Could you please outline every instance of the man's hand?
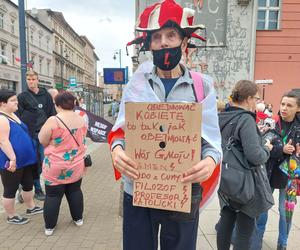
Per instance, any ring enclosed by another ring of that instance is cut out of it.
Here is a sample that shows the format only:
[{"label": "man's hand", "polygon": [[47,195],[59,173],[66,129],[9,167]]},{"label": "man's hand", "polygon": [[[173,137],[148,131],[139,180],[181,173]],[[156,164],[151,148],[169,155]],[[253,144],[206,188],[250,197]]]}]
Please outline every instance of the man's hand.
[{"label": "man's hand", "polygon": [[288,143],[284,145],[283,150],[283,151],[285,154],[289,154],[291,155],[295,150],[295,148],[292,144],[292,140],[290,139]]},{"label": "man's hand", "polygon": [[16,161],[15,160],[11,160],[10,162],[9,160],[9,167],[6,169],[11,172],[15,172],[16,170]]},{"label": "man's hand", "polygon": [[132,159],[127,156],[121,146],[116,146],[111,153],[112,155],[113,166],[122,174],[123,174],[133,180],[137,179],[139,175],[139,173],[137,169],[137,165]]},{"label": "man's hand", "polygon": [[214,160],[210,157],[206,157],[206,158],[202,160],[191,168],[187,170],[187,171],[183,173],[183,177],[182,182],[185,183],[189,182],[194,183],[200,183],[208,179],[212,174],[216,166],[216,164]]}]

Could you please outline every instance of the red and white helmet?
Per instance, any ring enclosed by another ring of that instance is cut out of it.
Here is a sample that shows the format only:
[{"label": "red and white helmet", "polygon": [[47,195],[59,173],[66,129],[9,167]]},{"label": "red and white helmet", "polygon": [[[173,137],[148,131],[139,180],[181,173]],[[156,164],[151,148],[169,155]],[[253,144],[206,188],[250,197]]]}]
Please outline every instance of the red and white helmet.
[{"label": "red and white helmet", "polygon": [[194,18],[195,12],[193,9],[181,7],[175,0],[163,0],[163,1],[150,6],[145,9],[140,15],[137,21],[136,28],[135,26],[136,31],[143,32],[143,35],[136,38],[132,41],[127,44],[127,46],[134,44],[143,44],[145,50],[149,49],[146,43],[147,36],[149,32],[157,30],[170,25],[176,26],[183,31],[184,35],[190,38],[191,37],[206,41],[206,39],[193,32],[199,29],[205,29],[205,26],[201,24],[197,25],[194,24]]}]

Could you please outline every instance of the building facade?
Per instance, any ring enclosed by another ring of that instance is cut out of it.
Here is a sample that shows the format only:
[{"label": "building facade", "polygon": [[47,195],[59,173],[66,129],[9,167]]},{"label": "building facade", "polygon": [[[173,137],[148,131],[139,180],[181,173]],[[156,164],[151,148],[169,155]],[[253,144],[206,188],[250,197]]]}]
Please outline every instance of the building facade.
[{"label": "building facade", "polygon": [[[280,100],[283,93],[289,90],[294,89],[300,91],[300,80],[299,76],[300,62],[300,1],[296,0],[259,0],[255,1],[247,0],[204,0],[200,1],[184,0],[177,0],[182,6],[194,9],[196,13],[195,18],[196,23],[201,23],[205,25],[207,29],[206,31],[207,45],[196,42],[197,48],[190,50],[188,55],[183,60],[191,69],[211,75],[215,81],[215,88],[219,98],[225,100],[230,95],[233,85],[239,80],[244,79],[248,79],[259,82],[265,82],[261,80],[270,80],[271,84],[260,84],[262,98],[267,103],[272,103],[276,110],[278,110]],[[136,0],[136,15],[138,16],[145,7],[154,3],[156,0]],[[141,52],[140,61],[144,60],[143,56]]]},{"label": "building facade", "polygon": [[[67,22],[61,12],[53,11],[49,9],[39,9],[37,10],[31,10],[31,14],[50,29],[53,31],[54,39],[53,57],[54,65],[54,77],[55,87],[59,89],[65,89],[69,88],[71,91],[75,92],[78,97],[83,97],[88,111],[92,112],[98,115],[103,114],[103,90],[97,86],[97,62],[99,59],[94,50],[95,48],[86,36],[80,36]],[[69,87],[71,82],[75,83],[74,87]]]},{"label": "building facade", "polygon": [[104,78],[103,76],[99,71],[98,76],[98,83],[99,87],[103,89],[103,97],[104,103],[108,103],[112,102],[115,98],[115,100],[119,100],[119,85],[113,84],[105,84],[104,82]]},{"label": "building facade", "polygon": [[75,78],[78,85],[79,84],[83,84],[84,78],[84,49],[85,43],[81,38],[66,21],[62,13],[60,12],[53,11],[49,9],[40,9],[36,10],[31,10],[31,14],[46,26],[53,31],[54,39],[53,57],[54,63],[54,80],[56,87],[60,88],[68,86],[70,78]]},{"label": "building facade", "polygon": [[256,45],[255,68],[255,79],[269,79],[273,81],[273,84],[261,86],[264,93],[265,103],[272,103],[276,110],[278,110],[282,94],[292,89],[296,89],[300,90],[300,79],[299,75],[300,63],[300,1],[294,0],[289,0],[263,1],[259,0],[257,7],[258,11],[257,20]]},{"label": "building facade", "polygon": [[20,90],[20,64],[17,60],[19,57],[19,38],[18,15],[18,9],[15,4],[9,1],[5,0],[0,0],[0,88],[6,88],[14,90]]},{"label": "building facade", "polygon": [[[18,6],[8,0],[0,0],[0,45],[1,49],[0,56],[0,88],[8,88],[19,92],[21,91],[20,76],[21,72],[20,67],[20,52],[19,29]],[[52,58],[53,42],[52,31],[29,14],[26,12],[26,18],[27,44],[26,44],[28,68],[32,68],[39,73],[40,84],[47,87],[53,86],[53,62]]]},{"label": "building facade", "polygon": [[53,48],[54,40],[52,31],[40,22],[29,13],[28,12],[26,16],[27,38],[27,56],[28,68],[31,68],[39,74],[39,84],[46,88],[52,88],[54,85],[54,75]]},{"label": "building facade", "polygon": [[[176,0],[181,6],[191,8],[195,10],[195,23],[200,23],[206,25],[206,32],[197,31],[198,34],[206,37],[208,43],[194,41],[197,48],[193,49],[189,49],[189,53],[183,60],[191,70],[199,71],[203,73],[211,75],[215,81],[215,89],[220,99],[227,99],[234,84],[241,79],[253,79],[253,66],[255,51],[255,32],[256,24],[252,21],[256,19],[255,5],[255,1],[245,0],[204,0],[200,1],[184,0]],[[155,0],[136,0],[136,14],[137,16],[148,6],[158,1]],[[142,52],[139,56],[144,56]]]}]

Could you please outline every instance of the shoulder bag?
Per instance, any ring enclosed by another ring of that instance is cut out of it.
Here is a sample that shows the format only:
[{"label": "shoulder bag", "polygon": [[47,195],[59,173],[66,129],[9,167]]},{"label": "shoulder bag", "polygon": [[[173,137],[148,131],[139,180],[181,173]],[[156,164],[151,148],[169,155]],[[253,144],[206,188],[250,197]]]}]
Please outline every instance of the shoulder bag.
[{"label": "shoulder bag", "polygon": [[[241,115],[234,121],[235,123],[228,139],[225,143],[222,142],[223,155],[222,166],[221,178],[219,190],[218,192],[227,200],[232,201],[241,205],[244,205],[248,203],[254,198],[255,194],[255,185],[253,168],[250,167],[247,160],[244,155],[243,151],[238,149],[236,139],[235,141],[234,135],[239,118],[240,119]],[[233,124],[233,121],[228,124]]]},{"label": "shoulder bag", "polygon": [[[91,167],[92,165],[92,160],[90,155],[88,154],[86,155],[85,155],[84,159],[84,163],[85,167]],[[62,119],[57,116],[56,116],[62,123],[65,126],[69,132],[71,136],[72,136],[78,147],[80,147],[79,143],[78,142],[67,125],[62,121]]]}]

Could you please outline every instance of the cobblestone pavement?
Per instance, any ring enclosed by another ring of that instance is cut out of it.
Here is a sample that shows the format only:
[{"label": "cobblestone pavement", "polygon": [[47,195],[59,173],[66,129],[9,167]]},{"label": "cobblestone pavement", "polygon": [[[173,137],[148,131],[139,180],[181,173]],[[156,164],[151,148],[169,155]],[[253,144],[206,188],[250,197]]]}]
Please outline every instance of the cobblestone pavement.
[{"label": "cobblestone pavement", "polygon": [[[118,216],[120,192],[119,183],[116,183],[113,177],[113,173],[108,145],[102,144],[90,143],[88,149],[92,156],[93,160],[93,166],[89,169],[87,174],[84,178],[82,187],[84,195],[84,202],[85,206],[84,215],[84,225],[80,228],[75,226],[72,222],[69,212],[68,206],[64,197],[61,207],[58,223],[53,236],[47,238],[44,234],[44,230],[43,215],[38,215],[33,216],[28,224],[24,225],[10,225],[6,223],[6,218],[1,205],[0,210],[0,250],[5,249],[78,249],[117,250],[122,250],[122,219]],[[219,217],[219,207],[217,198],[215,198],[207,208],[201,213],[198,235],[198,243],[197,250],[205,250],[216,249],[216,234],[214,227]],[[268,224],[264,240],[263,250],[276,249],[277,238],[278,234],[278,220],[277,203],[270,212]],[[300,250],[298,243],[300,236],[300,204],[296,209],[293,220],[293,224],[289,239],[288,250]],[[16,203],[16,207],[19,214],[24,214],[26,209],[24,205]],[[275,190],[275,198],[278,202],[278,195]],[[2,185],[0,185],[0,194],[3,190]],[[40,201],[38,205],[43,205]]]},{"label": "cobblestone pavement", "polygon": [[[121,220],[118,216],[119,200],[119,185],[113,180],[113,172],[111,166],[111,161],[107,144],[91,144],[88,149],[92,154],[93,162],[93,166],[89,169],[87,174],[84,178],[82,187],[84,195],[84,203],[85,207],[84,214],[84,225],[80,228],[75,226],[71,219],[66,199],[64,197],[61,207],[57,226],[53,236],[47,238],[44,234],[44,230],[43,215],[38,215],[32,216],[30,223],[23,225],[10,225],[6,223],[6,215],[2,212],[0,216],[0,249],[84,249],[117,250],[121,249]],[[16,208],[19,214],[24,215],[26,209],[24,204],[17,204]],[[1,194],[3,189],[1,184],[0,192]],[[43,205],[41,201],[36,203]]]},{"label": "cobblestone pavement", "polygon": [[[89,170],[83,181],[83,187],[85,207],[84,216],[84,224],[80,229],[72,223],[65,197],[62,203],[57,227],[52,237],[46,237],[44,234],[43,215],[35,215],[27,225],[7,225],[5,214],[2,212],[0,216],[0,249],[83,249],[116,250],[122,249],[121,242],[122,221],[118,215],[119,203],[119,184],[114,181],[108,144],[96,144],[94,143],[89,145],[89,151],[91,152],[94,164]],[[200,217],[200,223],[198,235],[198,245],[197,249],[203,250],[216,249],[216,234],[214,226],[218,219],[219,209],[216,197],[212,202],[202,213]],[[278,217],[277,207],[276,204],[270,212],[268,224],[263,249],[276,249]],[[298,242],[300,235],[300,210],[298,205],[294,215],[294,222],[289,239],[289,250],[299,250]],[[16,204],[17,211],[21,214],[25,214],[25,208],[24,204]],[[278,196],[275,191],[276,201]]]}]

